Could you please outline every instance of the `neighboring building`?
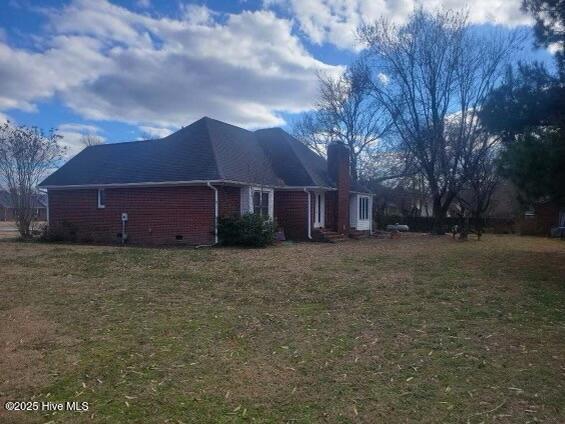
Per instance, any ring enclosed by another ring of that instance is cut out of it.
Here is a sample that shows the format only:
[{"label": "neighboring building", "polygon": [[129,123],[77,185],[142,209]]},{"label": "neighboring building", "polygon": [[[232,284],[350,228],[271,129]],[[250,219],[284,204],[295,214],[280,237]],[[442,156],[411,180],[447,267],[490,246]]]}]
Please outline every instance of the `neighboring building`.
[{"label": "neighboring building", "polygon": [[394,187],[390,187],[380,183],[374,183],[370,185],[375,195],[375,210],[380,216],[395,217],[432,217],[432,203],[430,197],[426,194],[412,188],[407,188],[399,186]]},{"label": "neighboring building", "polygon": [[538,202],[529,210],[525,212],[523,217],[520,222],[520,233],[523,235],[536,235],[561,237],[565,237],[565,206],[550,202]]},{"label": "neighboring building", "polygon": [[[15,221],[15,211],[13,206],[12,197],[8,191],[0,190],[0,221]],[[38,193],[34,198],[34,205],[33,205],[35,217],[37,221],[47,221],[47,200],[45,196]]]},{"label": "neighboring building", "polygon": [[219,216],[249,212],[257,212],[273,218],[289,239],[303,240],[360,231],[369,233],[372,229],[372,196],[364,190],[351,186],[349,151],[344,145],[335,144],[328,146],[328,160],[323,159],[280,128],[265,129],[253,132],[206,117],[162,139],[89,146],[40,184],[48,190],[49,226],[70,225],[89,239],[104,242],[120,241],[125,233],[129,242],[144,244],[211,244],[217,242],[217,220]]}]

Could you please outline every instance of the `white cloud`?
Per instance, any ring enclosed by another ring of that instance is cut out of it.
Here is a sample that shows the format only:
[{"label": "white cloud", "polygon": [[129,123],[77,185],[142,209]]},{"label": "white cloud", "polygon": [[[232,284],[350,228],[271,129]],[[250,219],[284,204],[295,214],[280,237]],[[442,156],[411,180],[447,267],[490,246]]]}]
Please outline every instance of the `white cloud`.
[{"label": "white cloud", "polygon": [[149,0],[137,0],[137,3],[138,7],[144,8],[148,8],[151,7],[151,1]]},{"label": "white cloud", "polygon": [[99,52],[100,45],[97,40],[91,38],[71,35],[56,35],[50,39],[45,51],[39,53],[13,49],[0,41],[0,98],[0,109],[16,108],[28,111],[35,110],[34,101],[51,97],[56,93],[71,89],[97,76],[103,69],[111,66],[110,61]]},{"label": "white cloud", "polygon": [[59,125],[58,130],[61,131],[67,131],[78,132],[84,134],[93,134],[95,135],[101,132],[100,128],[94,125],[85,124],[71,123],[67,123]]},{"label": "white cloud", "polygon": [[520,10],[521,0],[384,0],[265,0],[264,4],[268,7],[278,7],[285,10],[297,20],[300,31],[316,44],[330,43],[340,48],[357,50],[359,47],[356,41],[356,28],[363,23],[368,23],[382,17],[401,23],[405,21],[412,11],[420,5],[429,10],[466,9],[469,13],[470,22],[477,24],[491,23],[509,26],[526,25],[531,23],[531,19]]},{"label": "white cloud", "polygon": [[92,135],[97,137],[102,142],[106,141],[105,137],[100,135],[101,131],[99,128],[93,125],[80,124],[76,123],[66,123],[59,126],[56,133],[63,137],[60,141],[61,145],[66,148],[66,157],[69,158],[75,155],[85,148],[85,145],[83,144],[82,137],[86,135]]},{"label": "white cloud", "polygon": [[563,51],[563,46],[559,43],[553,43],[548,46],[548,50],[550,53],[550,54],[554,55],[562,51]]},{"label": "white cloud", "polygon": [[181,8],[183,19],[193,24],[213,24],[213,18],[216,14],[207,7],[202,5],[186,4],[182,4]]},{"label": "white cloud", "polygon": [[389,82],[389,76],[383,73],[379,73],[377,76],[379,80],[383,85],[387,85]]},{"label": "white cloud", "polygon": [[8,121],[12,122],[12,120],[9,116],[4,113],[0,112],[0,125],[4,124],[7,120]]},{"label": "white cloud", "polygon": [[292,32],[292,21],[275,17],[271,11],[245,12],[220,16],[203,6],[189,6],[182,9],[182,18],[177,19],[140,14],[105,1],[76,0],[62,9],[48,11],[50,32],[41,51],[33,52],[13,48],[0,41],[0,110],[11,108],[33,110],[36,101],[57,95],[67,105],[84,117],[97,120],[117,120],[143,126],[159,128],[179,127],[205,115],[248,127],[270,126],[284,124],[280,112],[298,112],[309,109],[317,93],[316,71],[337,72],[342,68],[327,65],[313,58]]},{"label": "white cloud", "polygon": [[[163,138],[171,134],[173,131],[172,129],[160,127],[140,126],[140,129],[144,135],[145,136],[141,138],[143,139],[148,138]],[[145,137],[146,134],[149,137]]]},{"label": "white cloud", "polygon": [[[65,159],[67,159],[75,155],[85,148],[85,146],[81,140],[84,135],[87,134],[96,136],[101,142],[105,142],[106,138],[100,135],[101,130],[97,127],[92,125],[88,125],[71,123],[67,123],[59,126],[56,132],[61,138],[58,143],[66,149]],[[0,126],[2,126],[5,122],[9,120],[11,124],[17,124],[8,116],[0,111]]]}]

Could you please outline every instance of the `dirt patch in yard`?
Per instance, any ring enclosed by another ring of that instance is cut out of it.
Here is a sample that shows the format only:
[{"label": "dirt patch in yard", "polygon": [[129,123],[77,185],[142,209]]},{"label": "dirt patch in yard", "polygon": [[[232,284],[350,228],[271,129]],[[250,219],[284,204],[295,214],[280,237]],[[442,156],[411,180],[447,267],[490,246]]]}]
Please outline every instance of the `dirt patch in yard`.
[{"label": "dirt patch in yard", "polygon": [[[38,311],[29,306],[19,306],[0,312],[0,371],[0,421],[5,418],[10,417],[10,422],[14,422],[14,414],[20,415],[24,413],[7,412],[4,407],[5,401],[33,401],[29,393],[38,393],[53,377],[45,359],[48,354],[59,348],[63,348],[75,344],[72,339],[57,334],[55,324]],[[36,417],[39,421],[39,416],[26,415],[26,422],[35,422]],[[66,360],[77,358],[73,355],[67,355]],[[46,399],[34,399],[42,401]]]}]

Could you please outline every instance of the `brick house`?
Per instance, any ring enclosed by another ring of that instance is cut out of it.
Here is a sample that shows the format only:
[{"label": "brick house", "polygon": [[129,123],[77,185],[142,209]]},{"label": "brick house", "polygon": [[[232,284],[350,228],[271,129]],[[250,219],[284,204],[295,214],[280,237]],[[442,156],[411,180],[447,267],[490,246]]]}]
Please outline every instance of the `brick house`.
[{"label": "brick house", "polygon": [[[9,192],[4,190],[0,190],[0,221],[15,221],[15,211],[13,205],[12,198]],[[35,217],[37,221],[46,221],[47,217],[47,202],[45,197],[39,194],[34,197],[34,203],[33,208]]]},{"label": "brick house", "polygon": [[372,195],[356,187],[352,187],[350,175],[349,150],[341,144],[330,144],[326,161],[280,128],[263,129],[252,132],[220,121],[205,117],[162,139],[89,146],[40,184],[48,193],[48,218],[50,226],[70,224],[88,239],[104,242],[120,242],[124,236],[130,244],[179,244],[200,245],[217,243],[217,217],[248,212],[262,213],[274,219],[287,238],[296,240],[327,239],[341,235],[368,233],[372,230]]}]

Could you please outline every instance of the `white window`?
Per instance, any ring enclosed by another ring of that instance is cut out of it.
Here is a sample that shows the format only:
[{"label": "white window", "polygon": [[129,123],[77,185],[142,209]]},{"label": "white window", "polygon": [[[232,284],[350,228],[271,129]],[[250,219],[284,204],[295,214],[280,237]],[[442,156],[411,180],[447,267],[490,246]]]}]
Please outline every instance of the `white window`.
[{"label": "white window", "polygon": [[241,214],[250,213],[257,213],[272,218],[274,213],[274,190],[270,188],[246,186],[241,188]]},{"label": "white window", "polygon": [[269,217],[270,215],[269,210],[270,212],[270,193],[265,191],[257,190],[253,190],[253,213],[263,215],[261,216]]},{"label": "white window", "polygon": [[369,218],[369,198],[365,196],[360,196],[359,199],[359,220],[368,220]]},{"label": "white window", "polygon": [[98,189],[97,204],[98,208],[105,208],[106,204],[106,194],[105,189]]},{"label": "white window", "polygon": [[314,228],[323,228],[325,224],[325,196],[324,192],[314,192]]}]

